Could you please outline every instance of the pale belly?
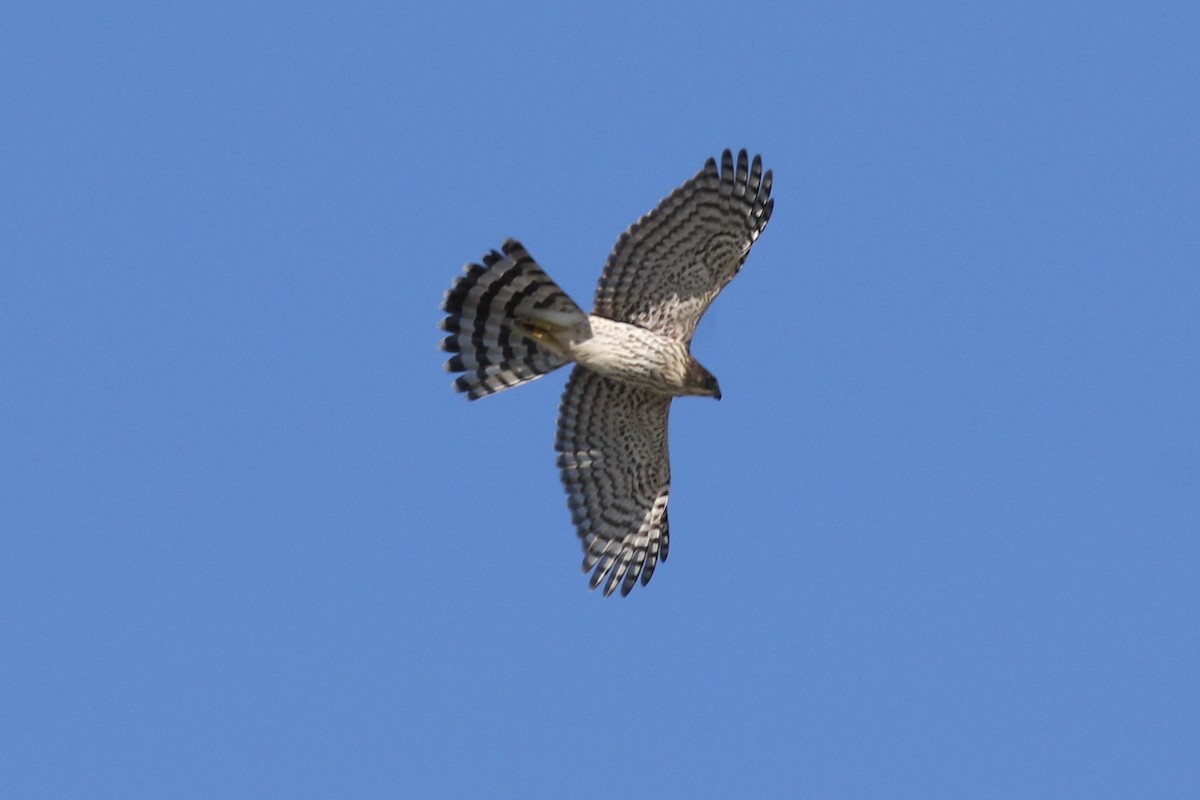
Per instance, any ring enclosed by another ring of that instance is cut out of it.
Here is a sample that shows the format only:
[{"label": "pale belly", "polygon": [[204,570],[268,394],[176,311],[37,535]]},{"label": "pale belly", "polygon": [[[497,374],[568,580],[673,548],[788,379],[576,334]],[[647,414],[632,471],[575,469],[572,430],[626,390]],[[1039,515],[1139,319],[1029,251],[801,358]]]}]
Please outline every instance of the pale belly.
[{"label": "pale belly", "polygon": [[566,354],[582,366],[607,377],[659,393],[673,395],[682,393],[686,371],[690,356],[685,345],[676,340],[634,325],[590,315],[592,338],[567,344]]}]

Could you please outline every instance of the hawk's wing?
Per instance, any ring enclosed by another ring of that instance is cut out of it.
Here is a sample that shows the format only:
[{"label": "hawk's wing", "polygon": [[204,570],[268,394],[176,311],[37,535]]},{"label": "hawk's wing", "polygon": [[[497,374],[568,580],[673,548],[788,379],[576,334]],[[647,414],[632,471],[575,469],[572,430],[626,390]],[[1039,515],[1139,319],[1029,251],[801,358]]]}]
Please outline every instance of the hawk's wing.
[{"label": "hawk's wing", "polygon": [[750,248],[767,224],[773,207],[770,170],[763,172],[761,159],[757,154],[749,164],[745,149],[737,154],[736,168],[730,150],[723,153],[719,172],[716,161],[710,158],[703,169],[673,192],[619,238],[608,260],[595,295],[594,314],[644,327],[689,342],[701,316],[720,291],[739,272]]},{"label": "hawk's wing", "polygon": [[603,594],[610,595],[619,584],[622,595],[628,594],[640,577],[643,586],[649,581],[659,558],[666,560],[669,543],[667,509],[670,475],[666,430],[671,397],[648,392],[601,376],[578,365],[573,369],[563,396],[556,440],[557,459],[573,518],[584,552],[583,571],[592,570],[591,589],[606,580]]}]

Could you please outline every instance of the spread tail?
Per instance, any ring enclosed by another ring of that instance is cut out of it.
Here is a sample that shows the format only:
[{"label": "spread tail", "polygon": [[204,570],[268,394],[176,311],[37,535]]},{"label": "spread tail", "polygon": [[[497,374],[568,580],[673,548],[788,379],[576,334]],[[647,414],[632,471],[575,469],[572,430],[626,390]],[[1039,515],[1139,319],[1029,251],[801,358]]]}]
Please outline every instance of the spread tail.
[{"label": "spread tail", "polygon": [[482,264],[469,264],[447,292],[442,307],[447,314],[440,327],[448,333],[440,347],[454,354],[445,364],[447,371],[461,372],[453,386],[473,400],[534,379],[571,361],[556,344],[556,339],[583,339],[591,335],[587,315],[539,267],[519,242],[509,239],[502,246],[502,252],[492,251],[484,256]]}]

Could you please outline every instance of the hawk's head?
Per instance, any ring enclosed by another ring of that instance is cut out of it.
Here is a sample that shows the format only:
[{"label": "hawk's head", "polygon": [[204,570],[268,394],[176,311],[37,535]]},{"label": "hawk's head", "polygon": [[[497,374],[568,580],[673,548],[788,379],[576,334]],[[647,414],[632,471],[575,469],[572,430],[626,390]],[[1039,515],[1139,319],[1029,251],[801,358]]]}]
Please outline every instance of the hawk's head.
[{"label": "hawk's head", "polygon": [[687,395],[713,397],[718,400],[722,399],[718,381],[711,373],[693,358],[688,365],[683,389]]}]

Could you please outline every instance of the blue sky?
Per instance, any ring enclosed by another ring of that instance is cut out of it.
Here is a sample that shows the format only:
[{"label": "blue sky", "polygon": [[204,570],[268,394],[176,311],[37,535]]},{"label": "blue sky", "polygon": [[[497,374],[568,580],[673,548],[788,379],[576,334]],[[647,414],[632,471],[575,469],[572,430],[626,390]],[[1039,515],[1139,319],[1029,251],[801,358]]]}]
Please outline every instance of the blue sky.
[{"label": "blue sky", "polygon": [[[32,4],[7,10],[0,52],[0,534],[0,788],[11,797],[1192,797],[1200,777],[1200,94],[1200,9],[1193,3],[826,4],[210,4]],[[775,174],[775,215],[744,270],[700,324],[693,351],[720,379],[724,400],[678,400],[672,413],[672,553],[648,587],[612,600],[587,591],[551,447],[564,372],[472,405],[451,391],[437,347],[440,296],[464,264],[513,235],[585,306],[616,235],[723,147],[760,152]]]}]

